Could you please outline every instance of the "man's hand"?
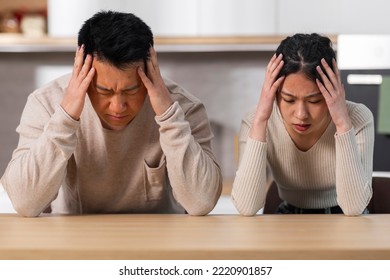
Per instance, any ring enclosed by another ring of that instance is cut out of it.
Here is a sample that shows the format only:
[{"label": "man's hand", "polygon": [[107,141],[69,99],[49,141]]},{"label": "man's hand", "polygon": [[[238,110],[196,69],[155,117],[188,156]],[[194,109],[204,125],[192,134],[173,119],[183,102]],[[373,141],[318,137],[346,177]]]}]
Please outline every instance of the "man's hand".
[{"label": "man's hand", "polygon": [[64,97],[61,103],[62,108],[75,120],[79,120],[82,111],[84,106],[86,93],[95,73],[95,70],[92,66],[91,68],[93,59],[91,55],[87,55],[87,56],[84,62],[84,46],[82,46],[77,48],[73,70],[71,79],[68,86]]},{"label": "man's hand", "polygon": [[157,59],[157,54],[152,46],[150,49],[150,58],[147,62],[147,76],[141,67],[138,68],[138,73],[142,80],[148,92],[152,107],[156,114],[158,116],[164,113],[173,103],[168,90],[165,84],[161,75]]}]

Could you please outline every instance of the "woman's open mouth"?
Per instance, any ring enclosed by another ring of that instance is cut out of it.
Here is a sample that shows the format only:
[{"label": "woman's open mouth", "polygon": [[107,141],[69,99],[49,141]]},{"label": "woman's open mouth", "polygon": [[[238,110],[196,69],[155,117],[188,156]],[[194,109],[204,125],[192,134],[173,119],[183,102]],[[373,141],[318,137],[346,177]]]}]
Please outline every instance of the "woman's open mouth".
[{"label": "woman's open mouth", "polygon": [[305,131],[309,129],[311,125],[309,124],[294,124],[294,126],[297,131],[301,131],[301,132]]}]

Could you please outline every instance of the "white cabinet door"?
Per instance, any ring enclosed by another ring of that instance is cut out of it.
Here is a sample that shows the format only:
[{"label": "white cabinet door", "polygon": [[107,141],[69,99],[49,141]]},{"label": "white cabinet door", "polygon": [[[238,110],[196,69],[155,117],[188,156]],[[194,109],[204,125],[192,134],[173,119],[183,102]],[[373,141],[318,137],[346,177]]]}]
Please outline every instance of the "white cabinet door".
[{"label": "white cabinet door", "polygon": [[113,10],[133,13],[145,21],[146,24],[150,26],[155,36],[194,36],[198,35],[198,12],[199,0],[112,0],[108,1],[102,0],[48,0],[48,32],[50,36],[57,37],[72,37],[77,36],[79,30],[84,21],[100,10]]},{"label": "white cabinet door", "polygon": [[100,10],[107,10],[105,9],[117,10],[121,9],[122,0],[112,0],[108,1],[100,0],[60,0],[48,0],[47,4],[48,6],[48,35],[54,37],[77,37],[79,31],[84,21]]},{"label": "white cabinet door", "polygon": [[315,32],[329,34],[339,34],[343,33],[356,34],[390,34],[390,19],[389,15],[390,5],[390,1],[386,0],[314,0],[278,0],[279,4],[277,10],[278,24],[277,33],[282,34],[291,34],[299,32],[306,33]]},{"label": "white cabinet door", "polygon": [[123,1],[123,10],[134,13],[143,19],[152,29],[155,36],[206,36],[267,35],[274,34],[275,30],[275,0],[145,0],[141,1],[133,0]]},{"label": "white cabinet door", "polygon": [[75,0],[48,0],[48,23],[49,35],[55,37],[69,37],[76,36],[83,22],[99,10],[114,10],[133,13],[138,16],[150,26],[155,36],[246,36],[273,35],[276,31],[276,0],[141,0],[113,0],[109,1],[99,0],[85,0],[81,1]]},{"label": "white cabinet door", "polygon": [[200,5],[199,10],[199,35],[214,36],[245,36],[268,35],[274,34],[276,30],[276,19],[275,15],[276,9],[275,0],[198,0]]},{"label": "white cabinet door", "polygon": [[198,12],[199,0],[122,0],[122,10],[124,11],[133,13],[138,16],[150,26],[155,36],[194,36],[198,35]]}]

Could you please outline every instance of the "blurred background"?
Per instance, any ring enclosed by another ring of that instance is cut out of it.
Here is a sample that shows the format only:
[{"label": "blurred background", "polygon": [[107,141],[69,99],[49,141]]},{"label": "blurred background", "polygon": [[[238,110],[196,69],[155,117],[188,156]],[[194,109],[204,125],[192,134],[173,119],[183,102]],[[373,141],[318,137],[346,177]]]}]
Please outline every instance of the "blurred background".
[{"label": "blurred background", "polygon": [[382,77],[390,74],[390,19],[388,15],[390,1],[382,0],[218,0],[15,0],[0,0],[0,174],[2,175],[17,143],[18,137],[15,131],[27,97],[34,89],[61,75],[71,71],[76,44],[77,33],[83,22],[97,11],[104,9],[131,12],[143,19],[152,29],[155,36],[155,45],[163,75],[176,81],[204,102],[210,118],[215,137],[213,147],[221,166],[224,178],[224,194],[229,194],[237,166],[237,139],[241,118],[246,111],[255,106],[258,100],[264,76],[265,67],[282,39],[297,32],[306,33],[317,32],[331,37],[347,89],[348,99],[368,104],[380,126],[377,130],[374,165],[374,171],[385,172],[390,171],[390,116],[386,114],[390,109],[390,89]]}]

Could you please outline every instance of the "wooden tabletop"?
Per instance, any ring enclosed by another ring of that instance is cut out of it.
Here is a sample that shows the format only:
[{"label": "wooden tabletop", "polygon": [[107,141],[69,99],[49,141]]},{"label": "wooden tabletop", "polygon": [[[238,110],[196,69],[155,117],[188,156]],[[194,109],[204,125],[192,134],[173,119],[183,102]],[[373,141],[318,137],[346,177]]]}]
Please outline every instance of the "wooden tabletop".
[{"label": "wooden tabletop", "polygon": [[212,215],[201,217],[195,217],[187,215],[108,215],[62,216],[45,215],[35,218],[24,218],[14,214],[0,214],[0,259],[116,259],[267,259],[271,260],[282,259],[390,259],[390,215],[365,215],[358,217],[347,217],[343,215],[261,215],[253,217],[244,217],[236,215]]}]

